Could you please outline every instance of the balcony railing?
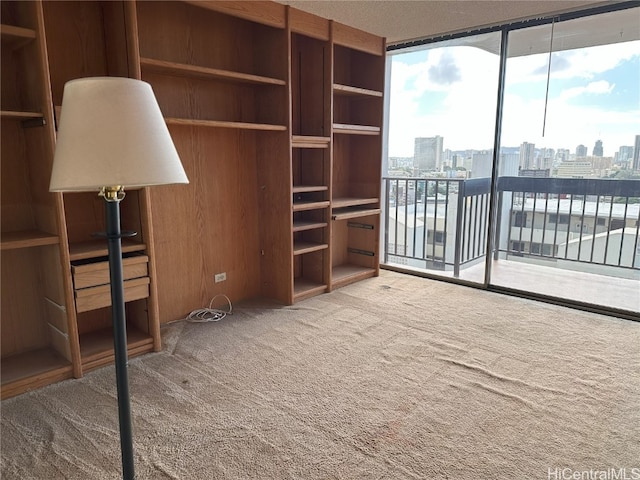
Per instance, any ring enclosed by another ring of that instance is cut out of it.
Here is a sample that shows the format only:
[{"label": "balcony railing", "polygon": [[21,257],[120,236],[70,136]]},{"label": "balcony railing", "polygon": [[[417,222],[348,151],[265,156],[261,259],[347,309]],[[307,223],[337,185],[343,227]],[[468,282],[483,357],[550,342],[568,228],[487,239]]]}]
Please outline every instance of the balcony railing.
[{"label": "balcony railing", "polygon": [[[493,259],[514,258],[588,271],[600,268],[613,275],[630,276],[621,270],[640,271],[640,180],[631,180],[500,177],[497,183],[497,210]],[[464,265],[476,263],[485,257],[488,246],[490,179],[485,178],[466,180],[460,179],[385,177],[382,182],[386,193],[385,204],[384,261],[423,269],[451,270],[456,278]]]}]

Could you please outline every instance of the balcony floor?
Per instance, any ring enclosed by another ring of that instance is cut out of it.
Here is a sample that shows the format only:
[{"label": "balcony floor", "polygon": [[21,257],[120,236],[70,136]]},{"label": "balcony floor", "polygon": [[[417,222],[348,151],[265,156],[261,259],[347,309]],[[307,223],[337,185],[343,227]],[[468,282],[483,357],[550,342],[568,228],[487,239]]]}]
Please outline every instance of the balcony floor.
[{"label": "balcony floor", "polygon": [[[530,292],[537,294],[555,297],[592,304],[609,308],[621,309],[640,313],[640,279],[629,279],[527,263],[511,260],[500,259],[492,262],[491,284],[498,286]],[[459,279],[478,283],[484,283],[484,261],[473,265],[461,267]],[[453,278],[453,272],[444,272],[432,270],[421,271]]]}]

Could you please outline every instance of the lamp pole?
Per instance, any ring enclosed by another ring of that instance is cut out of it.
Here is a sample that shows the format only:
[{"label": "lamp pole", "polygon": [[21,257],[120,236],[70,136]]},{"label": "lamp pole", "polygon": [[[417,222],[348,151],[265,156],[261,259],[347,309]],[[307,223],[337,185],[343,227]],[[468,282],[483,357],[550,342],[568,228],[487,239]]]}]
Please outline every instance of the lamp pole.
[{"label": "lamp pole", "polygon": [[104,187],[101,192],[106,204],[106,234],[108,245],[108,254],[111,290],[112,320],[114,341],[116,378],[123,476],[123,480],[133,480],[135,476],[134,468],[131,413],[128,374],[128,368],[124,287],[121,240],[120,207],[120,202],[124,197],[124,191],[121,186],[114,187]]}]

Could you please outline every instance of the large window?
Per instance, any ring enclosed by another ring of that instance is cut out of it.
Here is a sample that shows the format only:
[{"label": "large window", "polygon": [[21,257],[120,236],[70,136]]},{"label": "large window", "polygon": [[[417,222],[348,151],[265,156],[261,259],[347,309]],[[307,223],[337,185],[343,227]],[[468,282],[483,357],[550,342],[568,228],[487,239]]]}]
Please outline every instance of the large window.
[{"label": "large window", "polygon": [[543,21],[511,25],[489,33],[459,37],[391,53],[387,166],[383,180],[387,197],[385,216],[385,260],[388,265],[404,265],[430,274],[449,277],[571,301],[636,312],[640,311],[640,226],[640,21],[640,8],[566,15]]},{"label": "large window", "polygon": [[[508,289],[515,285],[533,293],[592,303],[594,289],[604,292],[598,302],[606,306],[640,310],[640,299],[631,293],[638,290],[640,273],[637,255],[638,229],[633,227],[639,215],[640,165],[634,165],[634,145],[640,132],[640,43],[638,38],[638,10],[613,12],[509,31],[502,119],[498,219],[500,236],[496,241],[491,283]],[[521,241],[517,249],[510,242],[517,236]],[[509,225],[509,214],[516,211],[516,219]],[[629,292],[628,301],[616,291]]]},{"label": "large window", "polygon": [[[440,275],[452,276],[459,263],[473,263],[484,257],[487,248],[488,182],[484,191],[468,196],[462,187],[467,179],[487,179],[491,176],[495,123],[496,103],[498,92],[500,33],[489,33],[432,45],[428,47],[391,56],[390,111],[388,138],[388,159],[385,173],[388,198],[386,240],[388,261],[430,270]],[[460,214],[472,220],[464,232],[455,226]]]}]

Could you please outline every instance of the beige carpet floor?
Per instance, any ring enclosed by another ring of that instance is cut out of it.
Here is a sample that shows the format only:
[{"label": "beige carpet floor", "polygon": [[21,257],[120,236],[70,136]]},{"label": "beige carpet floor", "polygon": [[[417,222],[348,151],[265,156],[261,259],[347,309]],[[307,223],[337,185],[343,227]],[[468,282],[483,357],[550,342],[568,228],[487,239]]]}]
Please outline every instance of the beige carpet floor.
[{"label": "beige carpet floor", "polygon": [[[554,474],[625,469],[627,477],[640,467],[640,324],[390,272],[380,276],[285,308],[257,302],[236,305],[232,316],[212,324],[175,323],[163,329],[164,351],[130,360],[137,479],[528,479],[566,478]],[[1,479],[119,479],[120,461],[113,367],[105,367],[77,380],[70,380],[1,402]]]}]

